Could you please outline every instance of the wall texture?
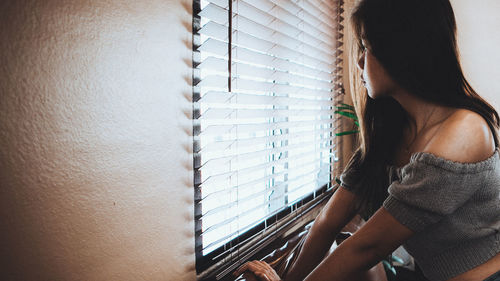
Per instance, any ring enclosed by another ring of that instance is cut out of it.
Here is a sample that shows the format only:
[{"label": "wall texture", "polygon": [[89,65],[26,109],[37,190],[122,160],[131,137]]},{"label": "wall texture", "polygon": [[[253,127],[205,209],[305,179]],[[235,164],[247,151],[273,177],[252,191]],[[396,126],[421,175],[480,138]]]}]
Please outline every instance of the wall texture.
[{"label": "wall texture", "polygon": [[462,60],[462,64],[467,78],[476,91],[486,99],[498,110],[500,110],[500,53],[498,49],[500,45],[500,17],[498,16],[500,12],[500,1],[496,0],[451,0],[457,21],[458,39]]},{"label": "wall texture", "polygon": [[109,1],[87,0],[5,0],[0,2],[0,280],[195,280],[194,261],[193,206],[190,104],[191,88],[191,0]]}]

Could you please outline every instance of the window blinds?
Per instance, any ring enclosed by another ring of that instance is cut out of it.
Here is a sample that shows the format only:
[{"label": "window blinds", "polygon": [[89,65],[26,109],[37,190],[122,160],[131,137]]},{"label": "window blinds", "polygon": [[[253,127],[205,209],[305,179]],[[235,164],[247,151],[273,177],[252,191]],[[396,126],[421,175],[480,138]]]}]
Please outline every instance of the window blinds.
[{"label": "window blinds", "polygon": [[195,202],[197,270],[203,270],[229,255],[231,260],[244,241],[264,232],[285,213],[318,196],[323,191],[331,188],[333,166],[337,158],[337,142],[334,132],[340,123],[334,115],[334,105],[338,96],[343,93],[341,60],[342,32],[342,0],[195,0],[194,5],[193,39],[194,49],[194,70],[193,77]]}]

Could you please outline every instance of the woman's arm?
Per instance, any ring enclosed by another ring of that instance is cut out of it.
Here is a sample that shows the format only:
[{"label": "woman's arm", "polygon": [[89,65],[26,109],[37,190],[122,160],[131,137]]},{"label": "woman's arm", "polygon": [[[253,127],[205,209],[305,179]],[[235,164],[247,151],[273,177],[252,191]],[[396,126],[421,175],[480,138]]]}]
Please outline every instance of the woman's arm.
[{"label": "woman's arm", "polygon": [[307,276],[306,281],[337,280],[356,280],[364,272],[372,267],[389,254],[393,252],[396,248],[413,235],[413,231],[401,224],[389,213],[382,207],[375,214],[365,225],[352,236],[345,241],[331,254],[325,259]]},{"label": "woman's arm", "polygon": [[[316,219],[307,236],[306,240],[297,260],[292,266],[284,280],[288,281],[301,280],[355,280],[366,277],[366,273],[378,262],[385,257],[411,236],[413,232],[398,222],[386,211],[382,208],[362,227],[324,259],[325,254],[330,248],[335,238],[342,228],[355,216],[356,212],[354,205],[356,198],[354,194],[341,187],[332,197]],[[269,264],[261,261],[252,261],[241,266],[234,274],[238,276],[247,271],[253,273],[262,280],[267,281],[281,280]]]},{"label": "woman's arm", "polygon": [[355,195],[343,188],[339,188],[333,195],[317,217],[314,223],[308,233],[302,249],[296,261],[291,267],[285,279],[287,281],[302,280],[322,261],[337,235],[341,230],[356,214],[356,210],[354,209]]},{"label": "woman's arm", "polygon": [[[348,191],[343,188],[339,188],[332,196],[315,220],[315,221],[308,233],[306,239],[297,259],[288,272],[285,278],[286,281],[302,280],[322,261],[337,235],[344,226],[357,214],[354,205],[356,198],[352,192]],[[273,269],[267,263],[259,261],[252,261],[245,264],[235,271],[233,275],[238,276],[247,271],[251,272],[257,276],[262,280],[279,280],[279,277]]]}]

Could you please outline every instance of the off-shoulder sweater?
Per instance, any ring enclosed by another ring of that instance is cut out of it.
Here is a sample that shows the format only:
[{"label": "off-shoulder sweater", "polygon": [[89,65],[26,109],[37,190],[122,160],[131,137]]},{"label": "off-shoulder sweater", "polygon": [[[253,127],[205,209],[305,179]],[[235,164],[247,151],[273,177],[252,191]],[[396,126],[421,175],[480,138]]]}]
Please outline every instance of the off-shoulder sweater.
[{"label": "off-shoulder sweater", "polygon": [[[392,166],[388,167],[389,182],[387,199],[383,202],[383,207],[402,224],[415,232],[402,246],[413,256],[427,278],[432,281],[447,280],[484,263],[500,252],[500,168],[499,147],[492,156],[485,160],[475,163],[458,163],[424,152],[418,152],[412,155],[409,164],[399,168]],[[357,185],[357,177],[355,173],[345,172],[340,178],[342,187],[356,194],[362,188],[370,188]]]}]

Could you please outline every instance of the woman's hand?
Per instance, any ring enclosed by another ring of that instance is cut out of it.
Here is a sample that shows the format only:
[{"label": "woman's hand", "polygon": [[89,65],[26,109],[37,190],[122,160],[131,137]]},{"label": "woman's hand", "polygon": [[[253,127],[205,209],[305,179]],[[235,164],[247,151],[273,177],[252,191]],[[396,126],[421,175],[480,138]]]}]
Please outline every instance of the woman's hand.
[{"label": "woman's hand", "polygon": [[254,261],[248,262],[243,265],[239,268],[233,273],[236,276],[238,276],[245,272],[250,272],[257,276],[261,281],[281,281],[281,279],[273,268],[268,264],[265,262],[256,260]]}]

